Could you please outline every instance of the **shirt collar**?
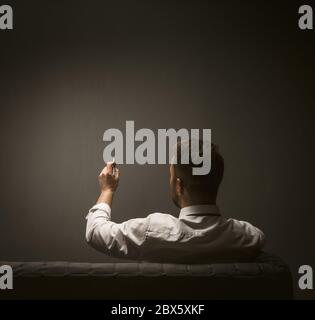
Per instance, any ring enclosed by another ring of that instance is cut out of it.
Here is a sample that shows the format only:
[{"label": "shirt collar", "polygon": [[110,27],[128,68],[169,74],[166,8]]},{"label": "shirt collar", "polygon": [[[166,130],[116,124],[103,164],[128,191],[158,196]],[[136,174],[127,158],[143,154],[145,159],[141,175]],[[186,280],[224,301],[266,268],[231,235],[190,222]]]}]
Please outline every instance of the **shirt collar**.
[{"label": "shirt collar", "polygon": [[195,215],[211,215],[218,216],[220,215],[220,211],[218,206],[216,205],[191,205],[193,206],[188,206],[181,209],[179,214],[179,218],[182,218],[186,216]]}]

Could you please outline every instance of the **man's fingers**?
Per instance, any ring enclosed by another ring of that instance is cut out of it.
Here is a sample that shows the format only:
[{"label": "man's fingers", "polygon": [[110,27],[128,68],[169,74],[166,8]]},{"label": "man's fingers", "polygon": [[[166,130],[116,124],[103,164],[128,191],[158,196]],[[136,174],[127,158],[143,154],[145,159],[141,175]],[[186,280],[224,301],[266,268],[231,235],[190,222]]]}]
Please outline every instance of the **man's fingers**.
[{"label": "man's fingers", "polygon": [[99,183],[102,191],[107,190],[112,190],[113,192],[117,189],[119,180],[119,171],[117,167],[116,169],[116,164],[113,160],[112,162],[108,162],[101,172],[99,176]]},{"label": "man's fingers", "polygon": [[110,174],[116,176],[117,176],[119,170],[118,169],[116,166],[116,165],[115,161],[108,161],[106,165],[101,172],[99,176],[105,176],[106,174]]},{"label": "man's fingers", "polygon": [[112,175],[113,175],[115,171],[114,169],[115,167],[115,163],[112,161],[107,163],[108,173]]},{"label": "man's fingers", "polygon": [[109,174],[114,175],[115,175],[116,168],[116,164],[115,159],[114,157],[113,160],[108,162],[107,165],[108,170]]},{"label": "man's fingers", "polygon": [[106,175],[107,171],[108,170],[106,166],[105,166],[102,171],[101,170],[100,176]]}]

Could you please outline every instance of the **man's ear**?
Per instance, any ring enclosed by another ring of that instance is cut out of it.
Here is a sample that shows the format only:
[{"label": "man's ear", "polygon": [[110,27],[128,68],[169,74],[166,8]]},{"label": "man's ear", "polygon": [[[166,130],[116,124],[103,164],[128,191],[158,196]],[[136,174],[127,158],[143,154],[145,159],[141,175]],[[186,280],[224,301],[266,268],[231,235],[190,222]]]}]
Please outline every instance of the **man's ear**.
[{"label": "man's ear", "polygon": [[175,185],[176,190],[176,194],[179,196],[180,196],[184,193],[184,189],[182,180],[179,178],[177,178],[176,181],[176,187]]}]

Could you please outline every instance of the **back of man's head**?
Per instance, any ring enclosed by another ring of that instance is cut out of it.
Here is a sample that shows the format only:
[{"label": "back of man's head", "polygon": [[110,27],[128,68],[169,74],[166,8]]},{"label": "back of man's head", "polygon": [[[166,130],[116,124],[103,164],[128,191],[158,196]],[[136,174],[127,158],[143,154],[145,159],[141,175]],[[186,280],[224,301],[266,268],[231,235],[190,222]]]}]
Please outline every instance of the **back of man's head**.
[{"label": "back of man's head", "polygon": [[[192,145],[191,140],[187,140],[178,142],[176,146],[177,164],[174,164],[174,170],[176,178],[179,178],[182,182],[184,187],[191,196],[206,197],[216,197],[218,190],[220,184],[222,180],[224,171],[224,160],[221,154],[220,154],[217,146],[211,143],[211,168],[209,173],[205,175],[193,175],[193,168],[199,167],[203,164],[198,165],[194,164],[193,160],[195,156],[191,151],[192,149]],[[183,155],[188,152],[189,156],[189,164],[181,164],[181,160]],[[203,147],[204,145],[202,140],[199,140],[199,152],[198,156],[203,157]]]}]

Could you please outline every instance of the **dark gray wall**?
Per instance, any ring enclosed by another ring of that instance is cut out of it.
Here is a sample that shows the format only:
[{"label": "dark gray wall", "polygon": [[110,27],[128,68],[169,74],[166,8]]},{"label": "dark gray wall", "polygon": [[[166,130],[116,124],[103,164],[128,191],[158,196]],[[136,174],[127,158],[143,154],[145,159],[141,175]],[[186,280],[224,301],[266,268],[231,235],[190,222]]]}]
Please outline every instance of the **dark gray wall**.
[{"label": "dark gray wall", "polygon": [[[315,269],[313,188],[314,138],[313,130],[314,110],[314,31],[302,32],[297,27],[297,3],[283,5],[265,2],[242,2],[242,7],[233,2],[217,4],[202,1],[30,1],[13,2],[15,30],[0,33],[0,102],[1,192],[0,259],[23,260],[109,261],[114,260],[96,252],[85,244],[85,215],[98,196],[97,176],[102,167],[103,133],[108,128],[124,128],[125,120],[135,120],[137,128],[213,128],[213,139],[220,147],[226,162],[226,171],[218,202],[225,215],[249,221],[261,228],[267,235],[267,250],[277,253],[289,263],[296,277],[299,264],[311,264]],[[178,213],[168,194],[168,173],[166,165],[144,166],[121,166],[121,179],[113,210],[113,220],[118,222],[135,217],[142,217],[155,211]]]}]

